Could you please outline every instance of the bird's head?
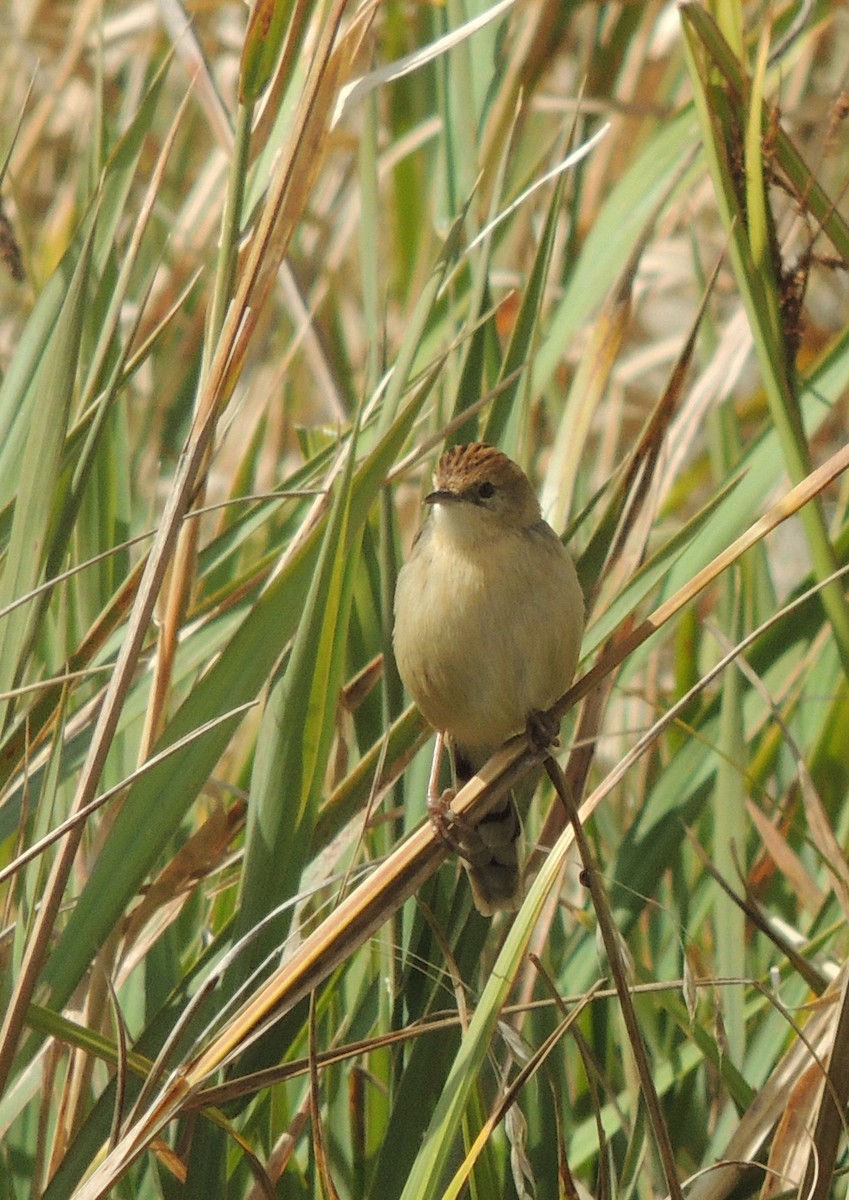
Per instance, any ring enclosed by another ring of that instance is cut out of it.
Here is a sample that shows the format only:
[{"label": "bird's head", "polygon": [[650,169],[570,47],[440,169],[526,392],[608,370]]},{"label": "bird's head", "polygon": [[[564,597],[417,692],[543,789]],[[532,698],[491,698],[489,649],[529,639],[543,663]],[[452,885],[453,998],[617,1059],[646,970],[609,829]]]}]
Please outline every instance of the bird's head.
[{"label": "bird's head", "polygon": [[492,528],[524,529],[534,525],[541,520],[540,506],[532,487],[522,469],[502,452],[484,442],[453,446],[439,459],[434,476],[435,489],[425,497],[425,502],[443,510],[445,519],[456,525],[458,521],[479,529]]}]

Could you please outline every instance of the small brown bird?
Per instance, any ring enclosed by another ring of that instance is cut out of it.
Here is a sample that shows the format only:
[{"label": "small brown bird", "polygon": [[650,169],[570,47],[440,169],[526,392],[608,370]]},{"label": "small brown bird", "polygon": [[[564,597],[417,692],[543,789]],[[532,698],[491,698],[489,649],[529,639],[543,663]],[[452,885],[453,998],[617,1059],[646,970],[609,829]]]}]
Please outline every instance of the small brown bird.
[{"label": "small brown bird", "polygon": [[[551,706],[570,685],[578,659],[584,623],[583,597],[572,559],[543,517],[531,484],[519,466],[496,448],[478,443],[453,447],[440,458],[435,473],[435,489],[424,500],[433,510],[398,577],[395,599],[394,649],[400,677],[428,722],[445,736],[452,751],[457,782],[465,783],[508,738],[524,730],[535,714]],[[517,907],[523,897],[518,843],[522,829],[512,796],[501,807],[488,814],[473,832],[458,839],[467,866],[475,904],[483,915]]]}]

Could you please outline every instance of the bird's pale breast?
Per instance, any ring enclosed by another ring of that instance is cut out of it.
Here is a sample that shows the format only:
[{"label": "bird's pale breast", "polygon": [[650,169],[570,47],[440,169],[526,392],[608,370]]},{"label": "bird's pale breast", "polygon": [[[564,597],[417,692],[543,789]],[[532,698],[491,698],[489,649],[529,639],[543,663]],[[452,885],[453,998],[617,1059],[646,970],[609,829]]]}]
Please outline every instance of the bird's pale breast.
[{"label": "bird's pale breast", "polygon": [[573,562],[551,530],[542,523],[529,529],[513,529],[475,545],[459,545],[429,522],[399,577],[396,596],[395,652],[400,674],[424,716],[436,728],[450,733],[477,767],[507,738],[523,730],[530,712],[548,707],[571,683],[578,657],[583,623],[583,601]]}]

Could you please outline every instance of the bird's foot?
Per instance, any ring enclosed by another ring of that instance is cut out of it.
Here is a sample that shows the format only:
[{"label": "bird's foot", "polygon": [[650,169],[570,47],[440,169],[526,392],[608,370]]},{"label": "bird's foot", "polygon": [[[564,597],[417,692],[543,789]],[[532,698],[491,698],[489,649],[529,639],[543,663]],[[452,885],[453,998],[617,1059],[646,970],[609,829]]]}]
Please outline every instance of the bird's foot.
[{"label": "bird's foot", "polygon": [[454,788],[446,788],[441,794],[429,793],[427,797],[427,810],[431,827],[436,836],[446,843],[450,849],[467,862],[471,860],[467,847],[469,836],[474,833],[473,827],[450,807],[456,795]]},{"label": "bird's foot", "polygon": [[551,749],[559,746],[559,735],[560,722],[547,711],[533,710],[527,717],[526,728],[527,734],[531,747],[537,752],[544,755]]}]

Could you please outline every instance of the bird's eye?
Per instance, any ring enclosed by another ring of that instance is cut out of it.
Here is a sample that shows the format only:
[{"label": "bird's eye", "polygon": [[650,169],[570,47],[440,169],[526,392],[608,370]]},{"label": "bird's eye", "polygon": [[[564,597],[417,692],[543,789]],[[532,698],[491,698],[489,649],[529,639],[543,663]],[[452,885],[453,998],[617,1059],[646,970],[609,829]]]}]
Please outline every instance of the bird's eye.
[{"label": "bird's eye", "polygon": [[478,494],[480,499],[485,500],[491,498],[495,493],[495,487],[493,483],[489,481],[485,481],[478,486]]}]

